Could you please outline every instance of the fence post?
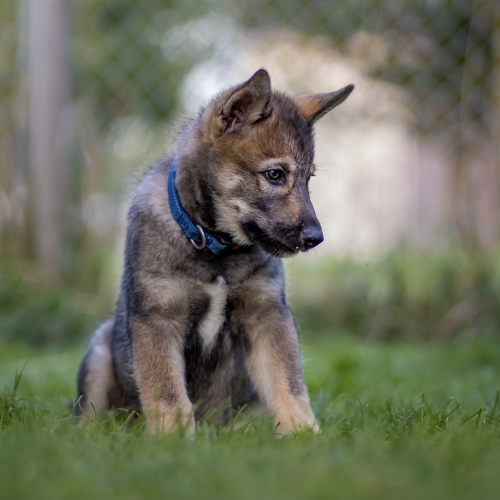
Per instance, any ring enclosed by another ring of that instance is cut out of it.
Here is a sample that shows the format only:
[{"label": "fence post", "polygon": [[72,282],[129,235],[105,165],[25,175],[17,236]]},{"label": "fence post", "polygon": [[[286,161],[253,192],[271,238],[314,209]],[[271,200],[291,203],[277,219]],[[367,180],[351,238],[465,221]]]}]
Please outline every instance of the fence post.
[{"label": "fence post", "polygon": [[500,135],[500,5],[495,2],[490,2],[491,9],[490,13],[492,21],[492,64],[493,68],[492,91],[493,117],[494,121],[493,128],[493,132],[491,138],[492,143],[495,144],[495,155],[497,175],[497,181],[498,205],[500,208],[500,146],[498,142]]},{"label": "fence post", "polygon": [[61,261],[64,236],[64,225],[69,176],[69,159],[71,135],[70,78],[70,13],[68,0],[29,0],[29,27],[28,58],[30,91],[29,156],[33,216],[32,218],[35,254],[46,278],[53,283],[61,277]]}]

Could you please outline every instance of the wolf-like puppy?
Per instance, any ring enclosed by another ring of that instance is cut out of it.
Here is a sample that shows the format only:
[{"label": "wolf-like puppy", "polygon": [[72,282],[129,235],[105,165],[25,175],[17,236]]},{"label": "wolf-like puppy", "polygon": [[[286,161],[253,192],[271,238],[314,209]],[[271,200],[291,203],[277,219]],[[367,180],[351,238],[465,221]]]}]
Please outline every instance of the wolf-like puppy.
[{"label": "wolf-like puppy", "polygon": [[208,408],[238,408],[258,398],[276,419],[277,432],[283,435],[299,425],[318,430],[303,378],[297,333],[286,300],[282,258],[313,248],[324,240],[307,187],[314,170],[313,123],[345,100],[353,89],[352,85],[331,93],[291,97],[271,90],[269,74],[261,68],[247,81],[218,95],[180,132],[174,149],[150,169],[139,184],[129,212],[122,283],[114,319],[103,324],[93,336],[79,370],[78,383],[80,412],[102,414],[115,407],[127,407],[144,412],[151,433],[183,426],[193,433],[196,422]]}]

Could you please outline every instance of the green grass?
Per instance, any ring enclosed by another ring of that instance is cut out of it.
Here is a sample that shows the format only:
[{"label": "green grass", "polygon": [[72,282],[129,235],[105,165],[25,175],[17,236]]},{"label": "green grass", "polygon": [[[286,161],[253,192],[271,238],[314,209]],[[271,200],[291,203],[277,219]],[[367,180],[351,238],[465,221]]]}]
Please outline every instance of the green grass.
[{"label": "green grass", "polygon": [[[334,337],[316,339],[304,345],[305,371],[314,409],[323,429],[320,435],[304,432],[280,440],[274,439],[272,425],[263,419],[236,431],[229,427],[217,430],[209,425],[200,425],[193,440],[178,435],[148,436],[142,422],[127,427],[114,415],[104,422],[91,423],[84,429],[76,428],[66,406],[75,393],[74,380],[83,349],[74,347],[65,351],[39,351],[17,346],[4,347],[0,355],[0,440],[0,498],[58,499],[239,498],[321,499],[326,498],[454,498],[497,498],[500,489],[500,403],[498,399],[500,344],[482,340],[460,345],[374,344]],[[28,362],[14,394],[15,373],[20,371],[27,358]]]}]

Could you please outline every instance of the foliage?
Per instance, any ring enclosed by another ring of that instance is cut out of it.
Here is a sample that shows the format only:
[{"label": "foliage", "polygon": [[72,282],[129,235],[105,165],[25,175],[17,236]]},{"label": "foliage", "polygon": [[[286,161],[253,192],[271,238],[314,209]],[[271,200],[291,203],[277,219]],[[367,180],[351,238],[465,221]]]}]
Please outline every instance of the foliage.
[{"label": "foliage", "polygon": [[[87,337],[96,325],[99,318],[105,318],[112,308],[109,299],[102,289],[100,295],[93,295],[85,289],[85,275],[79,281],[80,289],[73,289],[68,287],[46,286],[37,274],[34,266],[21,261],[2,261],[0,268],[0,343],[16,341],[33,346],[65,345],[77,342]],[[94,275],[94,288],[97,283]]]},{"label": "foliage", "polygon": [[200,54],[190,53],[188,48],[179,47],[180,41],[173,39],[175,32],[189,31],[189,23],[207,14],[209,7],[208,2],[143,0],[125,2],[114,0],[107,1],[93,0],[74,5],[74,27],[75,31],[74,52],[75,92],[93,111],[101,126],[107,125],[114,119],[126,116],[140,116],[153,123],[172,118],[179,104],[183,81]]},{"label": "foliage", "polygon": [[[498,26],[499,7],[494,1],[452,0],[429,1],[413,0],[339,0],[333,4],[324,0],[297,1],[292,9],[288,4],[266,0],[258,0],[241,8],[238,19],[241,24],[254,28],[270,25],[290,26],[310,36],[322,36],[340,50],[344,51],[368,69],[374,77],[392,82],[411,92],[414,102],[415,123],[420,134],[451,134],[451,141],[457,141],[457,122],[464,120],[488,128],[488,117],[494,97],[494,74],[500,48],[495,40],[495,30]],[[448,144],[453,149],[457,144]]]},{"label": "foliage", "polygon": [[500,262],[493,252],[489,254],[477,251],[468,251],[458,247],[438,253],[426,251],[397,251],[378,260],[341,260],[327,259],[314,263],[306,258],[289,261],[290,297],[297,321],[304,331],[330,331],[347,332],[371,339],[390,339],[399,338],[442,341],[458,338],[470,338],[478,335],[500,338]]},{"label": "foliage", "polygon": [[[200,425],[193,441],[176,434],[151,438],[145,431],[142,420],[128,426],[114,414],[101,423],[90,420],[84,428],[77,427],[68,409],[68,399],[75,393],[74,378],[82,350],[76,349],[42,355],[34,349],[6,348],[0,353],[0,387],[5,384],[0,405],[0,498],[405,498],[495,498],[500,487],[498,434],[500,413],[497,383],[500,373],[497,361],[500,354],[499,344],[476,342],[461,347],[388,344],[374,345],[332,336],[305,344],[305,371],[314,409],[322,426],[322,433],[316,436],[306,431],[280,440],[273,439],[270,422],[256,420],[238,430]],[[30,357],[22,377],[17,377],[13,391],[12,379],[16,369],[22,369],[26,356]]]}]

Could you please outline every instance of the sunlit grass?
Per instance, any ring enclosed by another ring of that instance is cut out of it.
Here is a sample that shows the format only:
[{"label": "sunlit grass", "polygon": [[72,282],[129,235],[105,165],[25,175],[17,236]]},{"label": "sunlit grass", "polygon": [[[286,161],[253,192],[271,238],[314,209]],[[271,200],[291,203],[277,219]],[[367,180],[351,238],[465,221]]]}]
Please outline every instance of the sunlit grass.
[{"label": "sunlit grass", "polygon": [[[323,430],[318,436],[306,431],[280,440],[273,438],[273,427],[268,419],[256,419],[236,430],[229,426],[220,429],[201,423],[193,440],[175,434],[156,437],[148,436],[141,418],[131,426],[119,412],[103,422],[90,419],[83,429],[76,427],[69,405],[75,392],[74,380],[83,349],[42,352],[19,347],[4,348],[0,356],[0,385],[3,389],[0,407],[0,498],[372,498],[497,498],[500,485],[500,404],[498,395],[500,344],[477,342],[455,346],[429,346],[402,344],[374,344],[332,337],[304,343],[305,371],[313,406]],[[23,375],[18,375],[28,357]]]}]

